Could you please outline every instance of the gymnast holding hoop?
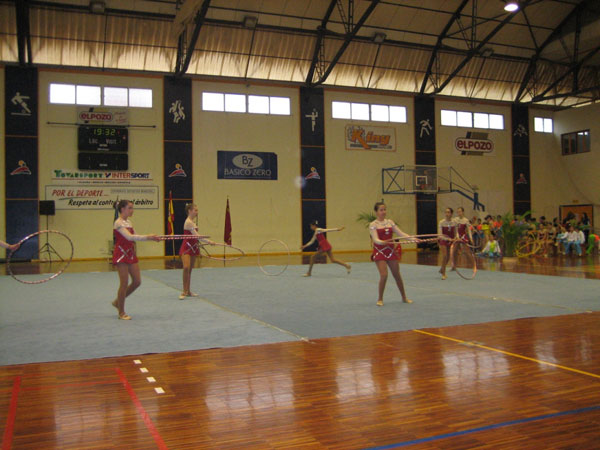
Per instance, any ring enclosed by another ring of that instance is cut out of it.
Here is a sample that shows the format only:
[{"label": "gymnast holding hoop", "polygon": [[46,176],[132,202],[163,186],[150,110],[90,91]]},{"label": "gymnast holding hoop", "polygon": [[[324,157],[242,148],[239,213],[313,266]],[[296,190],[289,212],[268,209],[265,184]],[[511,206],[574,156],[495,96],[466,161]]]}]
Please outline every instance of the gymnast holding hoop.
[{"label": "gymnast holding hoop", "polygon": [[378,296],[377,306],[383,306],[383,296],[388,275],[388,267],[389,267],[395,280],[402,297],[404,303],[413,303],[407,298],[399,269],[397,247],[393,240],[394,233],[401,237],[410,236],[398,228],[398,227],[392,220],[386,219],[387,210],[386,205],[382,202],[376,202],[374,208],[377,219],[370,223],[369,228],[373,246],[373,252],[371,258],[375,263],[380,275],[378,290],[379,298]]},{"label": "gymnast holding hoop", "polygon": [[0,240],[0,247],[4,248],[12,252],[16,251],[19,247],[20,246],[17,242],[17,244],[8,244],[7,242]]},{"label": "gymnast holding hoop", "polygon": [[[215,244],[211,241],[206,239],[184,239],[180,248],[179,253],[183,266],[183,288],[182,292],[179,296],[180,301],[188,297],[198,297],[198,295],[190,291],[191,274],[195,261],[196,257],[200,255],[200,242],[211,244]],[[189,203],[185,205],[185,209],[187,216],[184,226],[184,235],[200,236],[198,232],[198,227],[195,222],[198,215],[198,207],[194,204]]]},{"label": "gymnast holding hoop", "polygon": [[[139,287],[141,283],[141,277],[135,247],[135,241],[142,241],[149,240],[158,241],[161,239],[156,235],[136,235],[132,225],[128,219],[133,215],[133,202],[126,200],[121,200],[117,203],[117,207],[119,214],[119,218],[114,221],[113,231],[115,238],[115,243],[113,251],[113,263],[117,268],[120,283],[117,294],[117,298],[111,303],[118,311],[118,318],[122,320],[131,320],[131,316],[125,313],[125,299]],[[128,284],[130,275],[132,280],[131,284]]]},{"label": "gymnast holding hoop", "polygon": [[349,274],[351,270],[351,266],[334,258],[331,245],[325,237],[323,233],[337,231],[342,231],[345,227],[334,228],[328,229],[318,228],[318,221],[315,220],[310,223],[310,228],[315,232],[309,242],[301,247],[302,250],[311,245],[317,240],[319,244],[317,252],[312,255],[310,259],[310,263],[308,271],[304,276],[306,277],[310,277],[314,263],[316,257],[324,253],[328,256],[332,263],[335,263],[344,266]]},{"label": "gymnast holding hoop", "polygon": [[[453,209],[449,207],[445,209],[445,218],[440,221],[438,225],[438,234],[448,237],[445,239],[439,239],[438,242],[443,255],[441,267],[439,271],[442,276],[442,280],[447,279],[446,272],[446,266],[450,258],[450,246],[457,236],[456,232],[458,223],[452,219]],[[453,270],[454,268],[454,261],[453,263]]]}]

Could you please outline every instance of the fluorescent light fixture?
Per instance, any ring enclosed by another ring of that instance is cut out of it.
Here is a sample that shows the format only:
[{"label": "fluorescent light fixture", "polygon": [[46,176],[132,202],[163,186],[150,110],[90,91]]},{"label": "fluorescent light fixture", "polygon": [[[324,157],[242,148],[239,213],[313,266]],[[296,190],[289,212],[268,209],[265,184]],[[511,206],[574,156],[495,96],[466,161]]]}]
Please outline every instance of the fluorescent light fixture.
[{"label": "fluorescent light fixture", "polygon": [[253,29],[256,27],[258,20],[258,18],[254,16],[245,16],[243,22],[244,27],[251,29]]},{"label": "fluorescent light fixture", "polygon": [[507,1],[505,4],[504,9],[505,11],[510,12],[516,12],[518,9],[519,11],[519,5],[517,1]]},{"label": "fluorescent light fixture", "polygon": [[103,0],[90,0],[89,7],[91,12],[97,14],[103,14],[105,11],[105,1]]},{"label": "fluorescent light fixture", "polygon": [[377,32],[378,33],[374,33],[373,37],[373,41],[376,43],[383,43],[386,38],[387,37],[385,33],[381,33]]}]

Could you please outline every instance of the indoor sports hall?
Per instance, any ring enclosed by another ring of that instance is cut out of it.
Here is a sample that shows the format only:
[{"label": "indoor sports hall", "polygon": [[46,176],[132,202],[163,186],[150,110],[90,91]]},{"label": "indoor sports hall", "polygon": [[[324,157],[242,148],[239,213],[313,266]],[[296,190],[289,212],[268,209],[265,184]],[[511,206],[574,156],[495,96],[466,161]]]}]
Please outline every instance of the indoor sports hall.
[{"label": "indoor sports hall", "polygon": [[599,127],[600,5],[590,0],[279,0],[100,0],[0,1],[0,197],[0,449],[591,449],[600,442],[600,226]]}]

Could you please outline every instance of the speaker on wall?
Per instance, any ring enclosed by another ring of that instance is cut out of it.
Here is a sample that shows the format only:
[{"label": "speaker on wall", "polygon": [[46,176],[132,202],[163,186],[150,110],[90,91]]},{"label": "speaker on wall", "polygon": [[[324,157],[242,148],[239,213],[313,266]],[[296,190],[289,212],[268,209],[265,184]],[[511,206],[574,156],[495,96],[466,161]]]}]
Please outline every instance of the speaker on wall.
[{"label": "speaker on wall", "polygon": [[78,157],[78,169],[83,170],[128,170],[128,153],[115,153],[93,152],[79,152]]},{"label": "speaker on wall", "polygon": [[45,200],[43,201],[39,201],[39,214],[41,215],[50,216],[54,216],[55,214],[55,204],[54,200]]}]

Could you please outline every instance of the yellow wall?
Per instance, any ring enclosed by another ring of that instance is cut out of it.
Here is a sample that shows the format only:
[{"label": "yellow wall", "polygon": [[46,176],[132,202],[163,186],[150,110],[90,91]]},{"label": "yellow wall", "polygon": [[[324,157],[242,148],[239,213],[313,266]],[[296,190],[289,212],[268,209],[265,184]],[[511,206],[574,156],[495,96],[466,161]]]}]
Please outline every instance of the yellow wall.
[{"label": "yellow wall", "polygon": [[[158,186],[161,200],[163,192],[163,168],[162,77],[141,77],[119,76],[91,73],[75,73],[39,70],[39,94],[40,98],[39,135],[40,199],[44,199],[46,185],[63,184],[52,179],[54,169],[77,170],[77,127],[70,125],[48,125],[47,122],[76,122],[76,114],[77,106],[49,104],[49,83],[53,82],[107,86],[152,88],[154,93],[153,108],[129,108],[129,124],[134,125],[156,125],[156,128],[129,128],[129,171],[149,171],[155,181],[151,184]],[[112,222],[115,215],[111,209],[99,210],[57,210],[55,216],[48,217],[48,227],[66,232],[74,242],[75,250],[74,258],[95,258],[108,256],[108,242],[112,240]],[[137,234],[155,233],[163,234],[164,212],[163,203],[159,201],[159,209],[145,210],[137,208],[132,219]],[[163,255],[163,246],[160,244],[143,242],[137,245],[138,256]],[[46,228],[45,217],[40,217],[40,229]]]},{"label": "yellow wall", "polygon": [[[456,211],[457,206],[463,206],[467,217],[477,216],[482,218],[488,214],[496,215],[511,211],[513,207],[512,169],[511,111],[510,106],[464,102],[456,102],[445,100],[436,100],[436,135],[437,163],[438,167],[446,167],[450,166],[457,170],[468,183],[479,187],[479,199],[486,207],[485,213],[473,211],[473,202],[456,193],[438,195],[438,220],[442,220],[445,207],[451,207]],[[441,126],[441,109],[499,114],[504,116],[504,130],[494,130]],[[455,140],[460,137],[465,137],[468,131],[474,131],[488,133],[488,139],[494,143],[494,151],[489,155],[480,156],[468,155],[462,155],[455,148]]]},{"label": "yellow wall", "polygon": [[[332,233],[327,236],[336,250],[370,250],[369,233],[364,224],[356,221],[357,214],[364,212],[373,212],[373,204],[383,198],[387,205],[388,217],[397,222],[402,230],[413,235],[416,231],[415,195],[382,195],[381,169],[403,164],[414,165],[413,98],[409,97],[353,93],[326,89],[324,98],[325,104],[325,150],[327,213],[327,227],[345,226],[343,233]],[[331,101],[339,101],[406,106],[408,123],[403,124],[379,122],[366,122],[336,119],[331,118]],[[393,152],[346,150],[345,139],[345,126],[354,124],[394,128],[396,133],[397,150]]]},{"label": "yellow wall", "polygon": [[[241,84],[211,83],[194,80],[193,87],[194,116],[193,136],[194,200],[199,209],[199,230],[201,234],[208,234],[216,241],[223,242],[224,222],[226,201],[229,196],[232,225],[232,243],[248,252],[256,252],[263,243],[271,239],[278,239],[286,242],[292,251],[297,251],[301,240],[301,194],[294,182],[300,171],[299,120],[299,92],[297,88],[249,86]],[[291,97],[291,116],[285,116],[202,111],[201,100],[203,91]],[[233,151],[275,152],[278,158],[278,180],[217,180],[217,154],[218,150]]]},{"label": "yellow wall", "polygon": [[[5,109],[3,106],[5,101],[5,72],[4,67],[0,67],[0,104],[2,107],[0,107],[0,200],[0,239],[6,241],[5,198],[6,200],[5,191],[5,138],[4,140],[5,132]],[[6,250],[0,250],[0,255],[4,256]]]}]

